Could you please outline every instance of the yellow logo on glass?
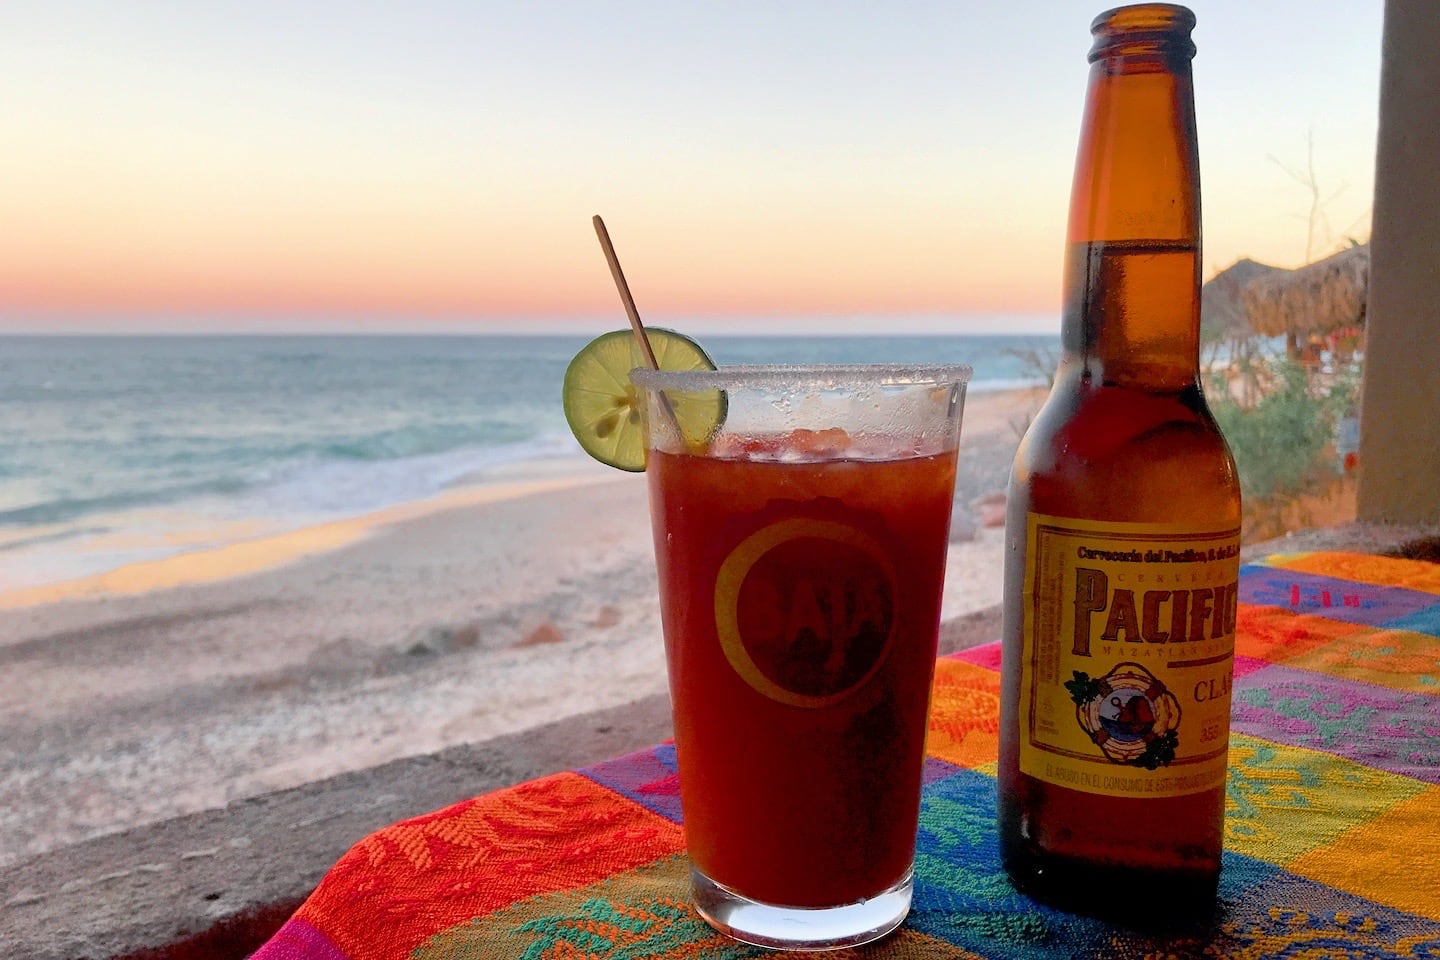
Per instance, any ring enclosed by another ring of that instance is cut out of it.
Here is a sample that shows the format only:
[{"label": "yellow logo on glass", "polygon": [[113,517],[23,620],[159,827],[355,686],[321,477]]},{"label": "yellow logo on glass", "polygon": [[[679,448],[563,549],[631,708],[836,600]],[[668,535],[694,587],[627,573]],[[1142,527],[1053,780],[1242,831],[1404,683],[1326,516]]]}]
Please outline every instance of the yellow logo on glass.
[{"label": "yellow logo on glass", "polygon": [[729,554],[718,571],[715,592],[715,615],[718,638],[729,663],[750,686],[771,699],[798,707],[821,707],[839,701],[867,682],[877,672],[889,649],[895,621],[895,578],[893,566],[879,543],[867,533],[842,522],[793,517],[773,523],[749,535]]}]

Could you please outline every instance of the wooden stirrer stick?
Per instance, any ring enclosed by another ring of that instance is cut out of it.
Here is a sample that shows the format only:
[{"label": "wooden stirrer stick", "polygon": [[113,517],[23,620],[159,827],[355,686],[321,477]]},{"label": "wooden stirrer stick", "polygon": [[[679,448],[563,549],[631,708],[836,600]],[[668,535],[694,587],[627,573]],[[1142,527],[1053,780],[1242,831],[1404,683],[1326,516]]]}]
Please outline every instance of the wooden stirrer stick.
[{"label": "wooden stirrer stick", "polygon": [[[604,223],[598,214],[593,216],[592,222],[622,301],[634,335],[642,355],[650,369],[659,370],[658,363]],[[657,399],[683,442],[684,436],[668,397],[660,391]]]}]

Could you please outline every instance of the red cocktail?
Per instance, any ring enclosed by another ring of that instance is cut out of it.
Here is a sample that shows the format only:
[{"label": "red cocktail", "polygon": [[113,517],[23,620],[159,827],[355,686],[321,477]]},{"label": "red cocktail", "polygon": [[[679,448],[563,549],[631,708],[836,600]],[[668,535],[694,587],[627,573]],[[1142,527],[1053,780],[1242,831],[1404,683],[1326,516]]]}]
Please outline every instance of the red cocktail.
[{"label": "red cocktail", "polygon": [[[865,942],[897,926],[908,909],[920,792],[927,707],[935,657],[965,371],[885,369],[886,386],[876,386],[871,367],[835,374],[825,370],[745,375],[635,373],[637,384],[725,389],[729,412],[723,427],[702,444],[668,434],[657,402],[650,409],[652,441],[647,463],[686,833],[700,911],[718,928],[755,943],[815,946]],[[871,375],[868,392],[853,377]]]}]

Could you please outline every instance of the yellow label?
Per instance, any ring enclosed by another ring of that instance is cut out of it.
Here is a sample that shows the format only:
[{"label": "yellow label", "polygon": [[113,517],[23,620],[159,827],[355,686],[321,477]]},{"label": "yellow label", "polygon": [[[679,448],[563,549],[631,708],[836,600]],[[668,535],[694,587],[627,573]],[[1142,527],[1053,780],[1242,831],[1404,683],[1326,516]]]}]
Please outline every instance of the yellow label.
[{"label": "yellow label", "polygon": [[1091,793],[1122,797],[1174,797],[1211,789],[1225,782],[1239,561],[1238,528],[1197,530],[1192,526],[1094,522],[1032,514],[1028,518],[1028,546],[1023,593],[1023,639],[1020,702],[1020,770],[1042,781]]}]

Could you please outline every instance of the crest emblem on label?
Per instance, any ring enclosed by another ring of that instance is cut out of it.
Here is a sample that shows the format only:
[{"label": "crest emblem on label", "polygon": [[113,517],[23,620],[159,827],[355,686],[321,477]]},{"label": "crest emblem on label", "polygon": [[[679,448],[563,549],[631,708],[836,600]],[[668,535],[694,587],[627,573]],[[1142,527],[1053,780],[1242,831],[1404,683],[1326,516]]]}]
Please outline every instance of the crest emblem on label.
[{"label": "crest emblem on label", "polygon": [[719,566],[715,590],[715,618],[719,641],[729,663],[748,684],[767,697],[793,706],[818,707],[837,702],[865,684],[878,670],[890,648],[895,623],[896,583],[893,567],[880,543],[871,534],[839,521],[794,516],[764,526],[741,541]]},{"label": "crest emblem on label", "polygon": [[1074,678],[1064,684],[1076,704],[1076,720],[1109,760],[1114,762],[1141,766],[1151,770],[1168,765],[1175,758],[1181,714],[1180,703],[1158,678],[1139,663],[1119,663],[1103,677],[1094,680],[1082,671],[1073,671]]}]

